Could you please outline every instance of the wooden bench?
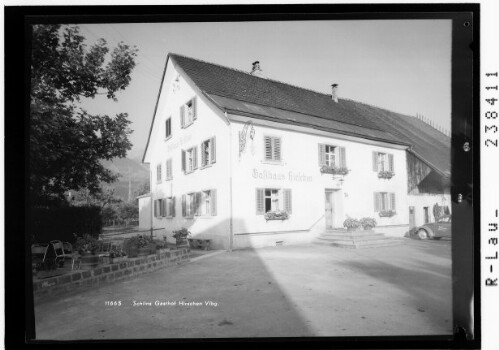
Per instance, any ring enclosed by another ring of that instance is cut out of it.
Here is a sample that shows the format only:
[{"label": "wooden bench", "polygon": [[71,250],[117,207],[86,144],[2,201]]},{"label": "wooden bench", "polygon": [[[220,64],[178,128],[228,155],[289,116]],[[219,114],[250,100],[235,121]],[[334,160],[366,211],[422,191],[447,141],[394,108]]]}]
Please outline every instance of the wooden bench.
[{"label": "wooden bench", "polygon": [[198,248],[206,250],[211,250],[211,239],[190,238],[189,238],[188,237],[188,241],[191,248],[196,249]]}]

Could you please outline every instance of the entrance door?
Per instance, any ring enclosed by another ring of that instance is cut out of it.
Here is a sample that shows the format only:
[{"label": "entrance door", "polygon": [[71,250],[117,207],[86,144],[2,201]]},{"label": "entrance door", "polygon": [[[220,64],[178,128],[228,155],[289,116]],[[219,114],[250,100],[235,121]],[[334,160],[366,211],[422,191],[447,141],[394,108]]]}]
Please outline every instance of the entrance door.
[{"label": "entrance door", "polygon": [[333,192],[331,191],[326,190],[325,193],[325,212],[326,228],[328,229],[333,228]]},{"label": "entrance door", "polygon": [[429,207],[425,207],[423,208],[424,210],[424,221],[425,225],[427,223],[429,223]]},{"label": "entrance door", "polygon": [[415,207],[411,206],[409,208],[409,229],[411,229],[415,227]]}]

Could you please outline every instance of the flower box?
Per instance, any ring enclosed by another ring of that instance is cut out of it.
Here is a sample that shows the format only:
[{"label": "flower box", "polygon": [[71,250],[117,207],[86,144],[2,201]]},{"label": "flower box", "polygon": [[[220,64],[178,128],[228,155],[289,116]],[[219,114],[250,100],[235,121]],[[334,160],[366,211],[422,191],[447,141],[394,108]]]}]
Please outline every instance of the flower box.
[{"label": "flower box", "polygon": [[380,217],[391,217],[397,214],[396,213],[396,212],[392,210],[383,210],[385,211],[380,211],[379,214]]},{"label": "flower box", "polygon": [[287,212],[283,211],[278,211],[272,212],[270,211],[266,213],[265,214],[264,216],[266,221],[273,220],[284,220],[289,219],[289,215]]},{"label": "flower box", "polygon": [[394,172],[390,171],[380,171],[378,174],[378,178],[385,179],[390,179],[395,175]]},{"label": "flower box", "polygon": [[346,175],[350,172],[349,171],[346,167],[325,166],[322,166],[320,169],[320,172],[323,173],[337,175]]}]

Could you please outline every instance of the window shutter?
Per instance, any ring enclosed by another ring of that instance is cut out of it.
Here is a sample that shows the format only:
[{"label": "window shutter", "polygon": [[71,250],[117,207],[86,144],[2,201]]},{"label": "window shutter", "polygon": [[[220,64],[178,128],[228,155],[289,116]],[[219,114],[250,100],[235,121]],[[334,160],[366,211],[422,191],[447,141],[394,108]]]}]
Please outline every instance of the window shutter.
[{"label": "window shutter", "polygon": [[161,203],[160,201],[161,207],[161,215],[162,217],[166,217],[166,199],[161,199]]},{"label": "window shutter", "polygon": [[319,166],[323,166],[326,164],[325,157],[326,159],[325,152],[325,144],[318,144],[319,154]]},{"label": "window shutter", "polygon": [[394,166],[393,162],[394,164],[393,154],[388,154],[389,171],[393,172]]},{"label": "window shutter", "polygon": [[197,154],[198,154],[197,150],[197,146],[196,146],[192,148],[193,167],[193,170],[197,169],[198,165],[197,164]]},{"label": "window shutter", "polygon": [[264,189],[256,189],[256,213],[257,215],[262,214],[264,214]]},{"label": "window shutter", "polygon": [[376,212],[380,211],[379,193],[375,192],[374,195],[374,211]]},{"label": "window shutter", "polygon": [[208,164],[207,161],[206,157],[205,146],[207,147],[206,142],[202,142],[201,145],[200,150],[201,148],[201,166],[204,166]]},{"label": "window shutter", "polygon": [[192,100],[192,106],[193,116],[193,120],[196,120],[197,118],[197,99],[195,96]]},{"label": "window shutter", "polygon": [[186,215],[186,196],[184,193],[182,196],[182,216],[185,217]]},{"label": "window shutter", "polygon": [[265,160],[272,160],[272,140],[270,137],[266,136],[264,138]]},{"label": "window shutter", "polygon": [[175,217],[175,210],[176,208],[175,203],[176,205],[175,201],[176,197],[172,197],[171,200],[171,210],[170,215],[173,217]]},{"label": "window shutter", "polygon": [[197,216],[201,214],[200,212],[201,202],[202,193],[200,192],[196,192],[195,195],[195,215],[197,215]]},{"label": "window shutter", "polygon": [[211,140],[210,145],[211,149],[210,152],[211,160],[210,158],[210,163],[215,163],[216,159],[216,137],[213,137]]},{"label": "window shutter", "polygon": [[377,163],[378,158],[378,154],[377,152],[373,152],[372,154],[373,166],[373,171],[376,172],[378,171],[378,161]]},{"label": "window shutter", "polygon": [[212,189],[211,191],[210,189],[211,200],[210,198],[211,210],[211,214],[212,216],[216,216],[217,214],[217,191],[216,189]]},{"label": "window shutter", "polygon": [[154,217],[157,217],[158,215],[157,200],[154,200]]},{"label": "window shutter", "polygon": [[346,169],[346,152],[345,147],[339,147],[339,149],[340,167],[345,167]]},{"label": "window shutter", "polygon": [[184,128],[185,126],[185,107],[183,104],[180,108],[180,114],[181,128]]},{"label": "window shutter", "polygon": [[390,193],[390,209],[395,211],[396,210],[395,193]]},{"label": "window shutter", "polygon": [[284,210],[290,214],[292,213],[292,200],[291,189],[284,189]]},{"label": "window shutter", "polygon": [[274,143],[273,148],[274,153],[273,156],[273,160],[280,161],[281,159],[281,139],[279,138],[275,138],[273,139]]},{"label": "window shutter", "polygon": [[186,170],[186,153],[183,149],[181,152],[182,164],[182,171],[185,172]]},{"label": "window shutter", "polygon": [[172,163],[172,159],[169,159],[168,161],[169,177],[171,179],[173,178]]}]

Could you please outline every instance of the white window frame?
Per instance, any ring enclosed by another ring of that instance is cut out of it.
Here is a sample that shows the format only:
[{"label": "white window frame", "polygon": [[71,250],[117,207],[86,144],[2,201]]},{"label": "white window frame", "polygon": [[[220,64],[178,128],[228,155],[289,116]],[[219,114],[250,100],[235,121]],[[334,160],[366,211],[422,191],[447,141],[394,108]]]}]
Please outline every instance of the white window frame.
[{"label": "white window frame", "polygon": [[337,146],[326,144],[325,147],[325,165],[329,167],[333,167],[337,165],[335,164],[340,162],[336,161],[339,159],[338,151],[339,149]]},{"label": "white window frame", "polygon": [[204,168],[211,165],[216,162],[216,139],[217,138],[213,137],[211,138],[206,140],[201,143],[200,149],[201,163],[200,168]]},{"label": "white window frame", "polygon": [[396,211],[396,208],[392,200],[392,196],[395,197],[395,203],[396,201],[396,194],[393,192],[375,192],[375,194],[380,196],[379,208],[376,208],[376,204],[375,207],[375,212],[387,211],[389,210]]}]

